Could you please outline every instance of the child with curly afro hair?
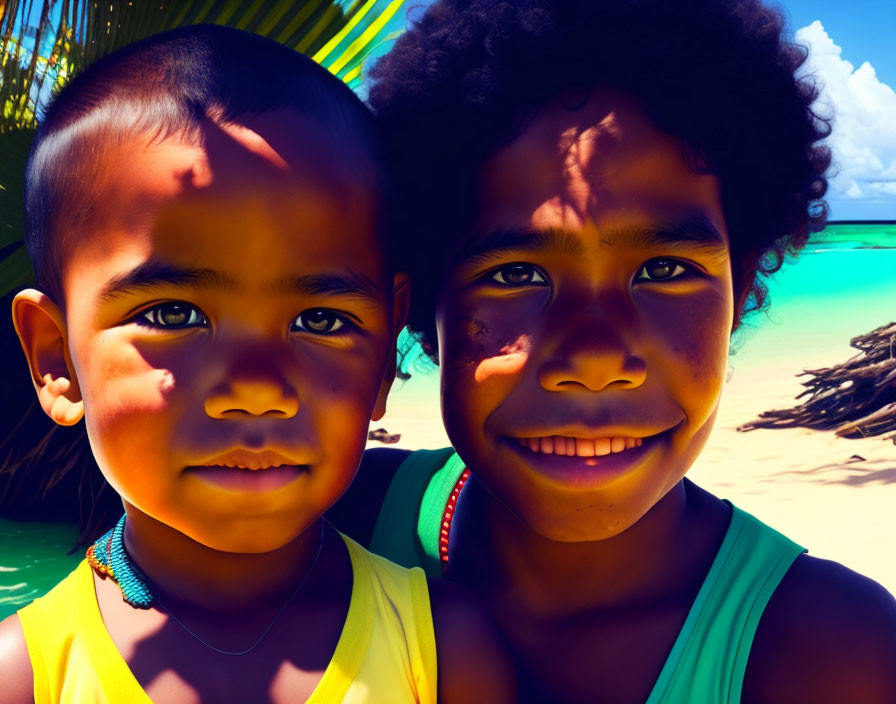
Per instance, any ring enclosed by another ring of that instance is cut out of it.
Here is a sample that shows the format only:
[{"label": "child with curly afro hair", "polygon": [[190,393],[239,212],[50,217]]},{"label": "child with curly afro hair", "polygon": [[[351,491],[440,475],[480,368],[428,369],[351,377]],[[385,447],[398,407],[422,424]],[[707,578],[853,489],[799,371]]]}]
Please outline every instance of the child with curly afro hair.
[{"label": "child with curly afro hair", "polygon": [[825,226],[829,123],[813,109],[818,88],[799,72],[807,51],[786,38],[782,13],[755,0],[475,0],[439,0],[374,68],[370,100],[390,147],[402,207],[400,252],[414,279],[409,327],[441,368],[443,418],[454,449],[413,452],[369,450],[357,481],[331,513],[338,525],[382,555],[471,586],[493,611],[515,655],[523,699],[554,702],[896,702],[896,602],[881,586],[837,564],[806,555],[801,546],[684,478],[712,429],[726,372],[730,336],[745,314],[767,304],[763,279]]}]

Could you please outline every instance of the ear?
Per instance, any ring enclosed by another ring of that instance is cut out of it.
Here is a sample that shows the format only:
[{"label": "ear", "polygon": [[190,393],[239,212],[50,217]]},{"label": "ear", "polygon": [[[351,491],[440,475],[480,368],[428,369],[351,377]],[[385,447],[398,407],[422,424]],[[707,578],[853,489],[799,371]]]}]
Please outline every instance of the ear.
[{"label": "ear", "polygon": [[66,426],[74,425],[84,416],[84,405],[68,351],[66,338],[67,330],[64,317],[58,306],[46,295],[34,289],[26,289],[15,296],[12,306],[12,312],[15,329],[26,356],[40,405],[50,418],[58,424]]},{"label": "ear", "polygon": [[375,421],[379,420],[385,415],[387,398],[395,377],[397,361],[397,339],[407,320],[410,300],[410,278],[407,273],[400,272],[395,275],[393,286],[393,329],[391,351],[384,376],[377,397],[371,420]]}]

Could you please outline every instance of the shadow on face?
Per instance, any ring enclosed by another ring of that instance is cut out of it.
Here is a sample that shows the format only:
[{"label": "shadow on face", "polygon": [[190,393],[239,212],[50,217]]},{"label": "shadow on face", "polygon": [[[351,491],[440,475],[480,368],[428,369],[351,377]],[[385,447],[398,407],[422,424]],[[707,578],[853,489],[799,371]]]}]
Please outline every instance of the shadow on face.
[{"label": "shadow on face", "polygon": [[723,381],[733,314],[732,288],[727,234],[716,177],[692,172],[680,141],[655,129],[635,102],[611,90],[595,89],[582,109],[569,110],[558,100],[541,108],[515,140],[492,154],[480,171],[475,224],[456,252],[440,293],[437,311],[444,417],[450,439],[478,478],[500,501],[543,536],[566,542],[607,538],[629,528],[680,480],[708,438]]},{"label": "shadow on face", "polygon": [[380,241],[378,193],[365,147],[336,139],[310,119],[287,110],[248,117],[237,124],[206,123],[201,139],[127,139],[97,175],[104,215],[78,233],[65,233],[70,245],[62,275],[66,304],[64,314],[51,315],[54,304],[45,297],[21,306],[29,326],[56,332],[45,354],[29,354],[36,382],[44,377],[39,367],[55,353],[70,379],[68,402],[82,403],[92,450],[107,479],[130,506],[212,548],[237,552],[272,551],[295,537],[336,501],[351,480],[364,447],[369,420],[392,380],[385,370],[393,342],[393,278]]}]

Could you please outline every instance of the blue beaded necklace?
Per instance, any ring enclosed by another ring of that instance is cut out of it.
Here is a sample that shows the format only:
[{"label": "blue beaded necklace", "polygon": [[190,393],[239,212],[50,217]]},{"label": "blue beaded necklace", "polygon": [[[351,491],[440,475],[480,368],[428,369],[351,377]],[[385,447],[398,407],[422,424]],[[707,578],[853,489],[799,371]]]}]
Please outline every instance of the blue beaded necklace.
[{"label": "blue beaded necklace", "polygon": [[148,609],[155,605],[164,611],[192,637],[210,649],[221,654],[232,656],[244,655],[255,649],[265,638],[304,584],[316,566],[321,555],[324,542],[324,533],[321,529],[319,545],[314,559],[288,599],[283,605],[264,631],[249,647],[238,651],[232,651],[221,649],[209,643],[191,630],[153,595],[148,585],[148,579],[131,560],[125,548],[123,539],[126,518],[124,514],[113,528],[87,549],[86,558],[91,567],[103,578],[108,577],[117,583],[121,590],[124,601],[135,608]]},{"label": "blue beaded necklace", "polygon": [[126,551],[123,540],[126,516],[122,515],[115,527],[100,538],[87,550],[87,559],[92,568],[103,577],[108,576],[116,582],[121,590],[124,601],[135,608],[148,609],[152,606],[155,600],[149,587],[147,578],[131,560]]}]

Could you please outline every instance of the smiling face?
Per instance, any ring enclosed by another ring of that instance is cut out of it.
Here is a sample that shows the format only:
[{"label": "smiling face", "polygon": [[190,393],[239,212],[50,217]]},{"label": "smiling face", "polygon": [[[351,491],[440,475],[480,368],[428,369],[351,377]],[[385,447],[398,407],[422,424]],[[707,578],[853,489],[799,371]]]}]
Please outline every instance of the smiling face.
[{"label": "smiling face", "polygon": [[504,504],[542,536],[561,541],[597,540],[615,535],[633,525],[683,477],[705,443],[714,418],[725,373],[733,306],[728,240],[716,178],[689,170],[681,142],[654,129],[636,103],[610,91],[595,90],[586,106],[570,111],[558,101],[542,108],[515,140],[489,157],[480,174],[477,215],[471,234],[462,242],[440,290],[436,314],[442,382],[443,414],[450,439],[479,480]]},{"label": "smiling face", "polygon": [[102,182],[104,217],[69,248],[62,278],[66,300],[65,333],[95,457],[108,480],[128,504],[212,548],[238,553],[273,550],[295,537],[337,500],[351,481],[364,447],[368,425],[383,384],[393,340],[393,281],[383,256],[377,227],[378,205],[372,170],[361,146],[342,146],[313,122],[286,111],[244,119],[239,125],[208,124],[203,147],[174,138],[158,143],[128,141]]}]

